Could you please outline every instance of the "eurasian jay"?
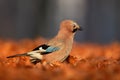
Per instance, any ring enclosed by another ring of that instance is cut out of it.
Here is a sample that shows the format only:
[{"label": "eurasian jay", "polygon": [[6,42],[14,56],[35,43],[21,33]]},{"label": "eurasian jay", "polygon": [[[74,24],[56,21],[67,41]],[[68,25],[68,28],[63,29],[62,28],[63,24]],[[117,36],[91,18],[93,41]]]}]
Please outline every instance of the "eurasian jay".
[{"label": "eurasian jay", "polygon": [[52,39],[46,43],[41,45],[37,47],[31,51],[26,53],[13,55],[14,56],[9,56],[6,58],[10,58],[22,56],[29,56],[30,58],[31,63],[35,64],[42,61],[43,60],[44,60],[49,64],[57,61],[62,62],[68,57],[71,51],[73,42],[74,34],[75,36],[76,31],[81,30],[83,29],[75,22],[71,20],[65,20],[63,21],[62,21],[60,25],[60,29],[57,35]]}]

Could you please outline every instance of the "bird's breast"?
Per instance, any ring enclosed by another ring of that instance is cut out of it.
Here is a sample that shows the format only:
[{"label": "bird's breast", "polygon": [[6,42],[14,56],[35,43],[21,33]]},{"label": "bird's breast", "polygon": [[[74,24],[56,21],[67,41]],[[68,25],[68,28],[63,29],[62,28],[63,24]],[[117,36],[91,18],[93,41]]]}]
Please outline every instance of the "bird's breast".
[{"label": "bird's breast", "polygon": [[72,47],[72,45],[73,41],[72,43],[69,39],[69,41],[63,42],[58,42],[60,43],[56,46],[59,46],[61,48],[57,51],[53,52],[49,54],[44,55],[43,58],[45,60],[47,61],[45,62],[51,63],[57,61],[63,62],[69,55],[71,51]]}]

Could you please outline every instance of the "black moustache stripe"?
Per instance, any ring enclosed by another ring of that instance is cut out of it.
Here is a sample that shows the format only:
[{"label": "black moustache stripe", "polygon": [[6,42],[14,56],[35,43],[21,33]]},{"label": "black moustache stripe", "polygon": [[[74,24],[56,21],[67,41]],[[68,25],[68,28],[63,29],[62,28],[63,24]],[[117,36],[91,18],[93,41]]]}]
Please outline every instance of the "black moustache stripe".
[{"label": "black moustache stripe", "polygon": [[72,33],[73,31],[73,33],[77,31],[79,29],[73,29]]}]

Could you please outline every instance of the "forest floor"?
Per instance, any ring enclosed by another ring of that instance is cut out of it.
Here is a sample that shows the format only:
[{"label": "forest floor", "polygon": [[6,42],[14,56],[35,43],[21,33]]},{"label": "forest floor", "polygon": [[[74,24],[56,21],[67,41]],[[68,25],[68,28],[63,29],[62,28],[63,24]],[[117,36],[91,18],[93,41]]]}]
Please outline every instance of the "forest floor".
[{"label": "forest floor", "polygon": [[70,56],[65,62],[61,63],[55,63],[56,65],[54,66],[45,68],[39,63],[35,65],[31,64],[29,61],[29,57],[19,57],[8,59],[6,57],[11,55],[16,54],[24,53],[30,51],[39,45],[47,41],[47,40],[42,38],[38,38],[33,40],[28,39],[18,40],[20,41],[8,40],[0,40],[0,80],[120,80],[120,43],[116,42],[108,44],[102,44],[84,43],[80,43],[74,42],[72,52],[71,50]]}]

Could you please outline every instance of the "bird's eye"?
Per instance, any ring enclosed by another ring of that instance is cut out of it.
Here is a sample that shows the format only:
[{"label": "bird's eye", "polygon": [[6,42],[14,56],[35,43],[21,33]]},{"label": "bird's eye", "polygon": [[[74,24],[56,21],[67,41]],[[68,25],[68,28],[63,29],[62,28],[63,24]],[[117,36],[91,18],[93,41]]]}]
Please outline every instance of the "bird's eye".
[{"label": "bird's eye", "polygon": [[73,28],[77,27],[75,26],[77,25],[73,24]]}]

